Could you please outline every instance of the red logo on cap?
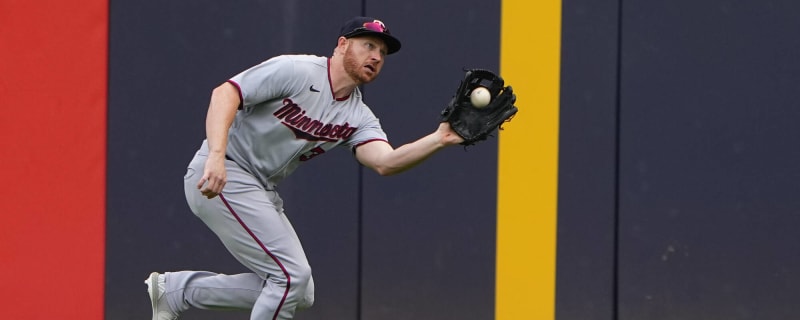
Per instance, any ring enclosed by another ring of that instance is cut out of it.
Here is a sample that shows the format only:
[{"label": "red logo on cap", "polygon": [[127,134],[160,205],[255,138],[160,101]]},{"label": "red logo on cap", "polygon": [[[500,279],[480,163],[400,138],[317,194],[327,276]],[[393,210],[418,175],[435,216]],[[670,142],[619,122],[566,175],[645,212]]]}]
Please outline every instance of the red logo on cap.
[{"label": "red logo on cap", "polygon": [[387,29],[382,21],[376,19],[372,22],[365,22],[363,25],[364,28],[371,31],[380,32],[382,33],[387,31]]}]

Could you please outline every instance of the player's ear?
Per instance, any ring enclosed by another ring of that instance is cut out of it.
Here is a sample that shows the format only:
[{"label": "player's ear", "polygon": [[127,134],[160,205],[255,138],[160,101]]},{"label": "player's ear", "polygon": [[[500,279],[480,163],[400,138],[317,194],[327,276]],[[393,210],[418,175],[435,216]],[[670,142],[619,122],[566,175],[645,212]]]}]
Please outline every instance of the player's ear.
[{"label": "player's ear", "polygon": [[342,49],[342,50],[346,49],[349,42],[348,39],[342,36],[341,35],[338,39],[337,44],[337,49]]}]

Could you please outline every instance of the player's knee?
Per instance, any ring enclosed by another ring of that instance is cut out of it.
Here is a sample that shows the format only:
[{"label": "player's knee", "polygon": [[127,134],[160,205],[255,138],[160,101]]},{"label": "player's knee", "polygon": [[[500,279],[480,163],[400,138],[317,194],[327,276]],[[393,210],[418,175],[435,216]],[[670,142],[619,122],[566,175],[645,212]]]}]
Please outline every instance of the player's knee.
[{"label": "player's knee", "polygon": [[312,275],[310,266],[307,265],[294,270],[291,280],[291,285],[294,289],[295,293],[293,298],[298,300],[298,308],[308,308],[314,303],[314,291]]},{"label": "player's knee", "polygon": [[309,308],[313,305],[314,301],[314,286],[313,277],[310,277],[306,285],[306,288],[303,294],[301,299],[298,303],[298,308],[305,309]]},{"label": "player's knee", "polygon": [[313,290],[309,292],[307,289],[302,299],[298,302],[297,308],[300,309],[307,309],[314,305],[314,295]]},{"label": "player's knee", "polygon": [[306,266],[301,267],[297,268],[292,272],[291,279],[291,286],[300,291],[306,291],[307,286],[311,281],[311,270],[310,266]]}]

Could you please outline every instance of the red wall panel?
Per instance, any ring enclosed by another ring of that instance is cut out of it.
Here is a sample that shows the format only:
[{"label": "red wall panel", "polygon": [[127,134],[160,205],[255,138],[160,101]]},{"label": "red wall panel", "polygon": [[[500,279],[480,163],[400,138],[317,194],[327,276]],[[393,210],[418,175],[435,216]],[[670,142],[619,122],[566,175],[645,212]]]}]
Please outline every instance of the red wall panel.
[{"label": "red wall panel", "polygon": [[101,319],[103,307],[106,133],[107,2],[103,0],[68,2],[50,1],[3,1],[0,5],[0,103],[3,111],[0,120],[0,164],[2,180],[0,191],[4,199],[0,203],[0,255],[3,260],[0,264],[0,299],[3,305],[3,319]]}]

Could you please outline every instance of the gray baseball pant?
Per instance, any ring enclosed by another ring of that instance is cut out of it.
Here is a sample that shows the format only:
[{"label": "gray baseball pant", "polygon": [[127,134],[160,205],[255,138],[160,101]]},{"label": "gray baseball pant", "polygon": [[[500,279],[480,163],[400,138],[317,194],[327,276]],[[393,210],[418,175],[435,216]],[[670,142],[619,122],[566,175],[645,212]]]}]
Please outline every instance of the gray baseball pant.
[{"label": "gray baseball pant", "polygon": [[252,176],[231,160],[226,160],[227,182],[221,195],[210,200],[202,195],[196,186],[203,172],[207,154],[205,143],[189,164],[184,180],[186,198],[191,209],[219,238],[230,253],[253,273],[227,275],[204,271],[166,272],[166,290],[168,302],[172,309],[180,312],[192,307],[203,309],[225,310],[238,309],[252,310],[250,319],[292,319],[296,309],[308,308],[313,304],[314,289],[310,266],[297,235],[284,213],[282,200],[276,191],[266,189]]}]

